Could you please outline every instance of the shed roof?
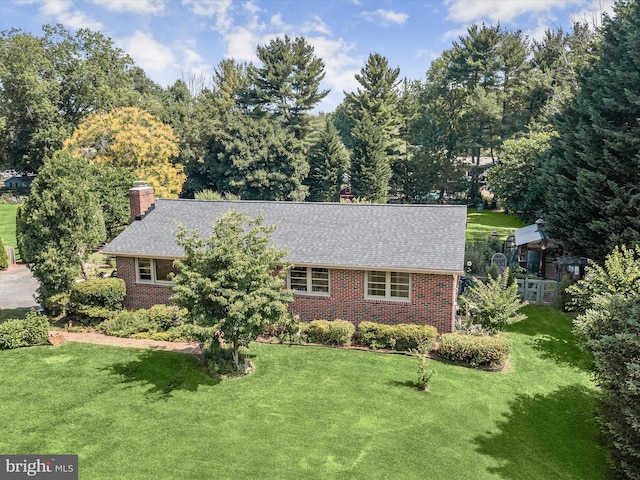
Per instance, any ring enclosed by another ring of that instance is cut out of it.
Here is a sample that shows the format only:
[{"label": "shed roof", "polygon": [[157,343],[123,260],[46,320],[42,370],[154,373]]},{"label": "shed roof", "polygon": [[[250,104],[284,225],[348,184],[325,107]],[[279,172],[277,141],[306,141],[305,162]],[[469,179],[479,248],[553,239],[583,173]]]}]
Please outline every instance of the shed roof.
[{"label": "shed roof", "polygon": [[276,224],[276,229],[270,242],[277,247],[288,249],[287,260],[295,264],[351,268],[462,273],[463,269],[466,220],[466,206],[352,204],[260,201],[216,201],[159,199],[152,210],[141,220],[135,221],[115,239],[103,248],[104,253],[119,256],[146,256],[160,258],[177,258],[183,256],[183,249],[175,242],[175,234],[180,224],[190,230],[198,229],[202,235],[208,236],[217,219],[226,211],[235,209],[253,217],[264,214],[266,224]]}]

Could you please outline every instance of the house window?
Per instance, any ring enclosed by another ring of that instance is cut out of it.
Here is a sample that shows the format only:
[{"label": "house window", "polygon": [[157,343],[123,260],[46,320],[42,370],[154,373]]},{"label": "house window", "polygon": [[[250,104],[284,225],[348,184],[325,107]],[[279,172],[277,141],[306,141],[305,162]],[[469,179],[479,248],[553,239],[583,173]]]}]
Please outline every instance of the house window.
[{"label": "house window", "polygon": [[170,278],[170,274],[177,274],[178,270],[173,265],[173,260],[166,259],[136,258],[136,264],[137,278],[138,282],[149,283],[174,283]]},{"label": "house window", "polygon": [[304,267],[293,267],[289,273],[289,284],[291,289],[300,293],[318,295],[329,295],[329,270],[324,268]]},{"label": "house window", "polygon": [[373,299],[406,300],[410,300],[410,274],[405,272],[368,271],[365,283],[366,287],[365,297]]}]

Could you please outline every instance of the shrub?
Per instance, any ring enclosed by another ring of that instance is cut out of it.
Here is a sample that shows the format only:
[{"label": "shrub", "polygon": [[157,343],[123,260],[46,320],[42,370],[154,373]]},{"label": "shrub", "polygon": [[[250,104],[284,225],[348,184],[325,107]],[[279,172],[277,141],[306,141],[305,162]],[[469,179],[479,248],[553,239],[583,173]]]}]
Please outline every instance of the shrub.
[{"label": "shrub", "polygon": [[118,278],[104,278],[89,280],[74,284],[70,293],[70,307],[75,310],[81,306],[99,307],[114,311],[122,309],[126,292],[126,287],[124,281]]},{"label": "shrub", "polygon": [[428,351],[432,350],[435,346],[437,331],[434,327],[425,325],[411,324],[406,324],[390,325],[371,322],[361,322],[358,327],[358,342],[363,345],[376,349],[391,349],[401,351],[409,351],[418,349],[422,347]]},{"label": "shrub", "polygon": [[115,315],[117,313],[109,309],[96,306],[91,306],[81,305],[73,309],[73,313],[80,322],[85,325],[98,325],[103,322],[112,319]]},{"label": "shrub", "polygon": [[467,363],[473,367],[479,367],[498,368],[503,366],[510,352],[510,341],[509,337],[505,335],[483,336],[465,335],[458,333],[448,333],[440,336],[440,339],[438,351],[439,355],[448,360]]},{"label": "shrub", "polygon": [[8,268],[9,265],[8,260],[9,262],[8,255],[5,249],[1,237],[0,239],[0,270]]},{"label": "shrub", "polygon": [[42,306],[44,310],[47,314],[55,317],[60,315],[66,312],[69,306],[70,298],[69,293],[59,293],[47,298],[42,301]]},{"label": "shrub", "polygon": [[329,345],[350,345],[355,329],[353,323],[343,320],[336,320],[332,321],[322,320],[315,320],[306,324],[302,324],[302,333],[307,340],[312,343],[317,343]]},{"label": "shrub", "polygon": [[391,336],[392,349],[400,351],[410,351],[419,349],[423,349],[428,352],[434,349],[437,335],[437,331],[435,327],[425,325],[411,324],[400,324],[392,326],[390,330]]},{"label": "shrub", "polygon": [[522,301],[517,290],[517,283],[508,284],[509,276],[508,271],[494,279],[489,277],[485,283],[474,278],[474,284],[466,289],[464,293],[460,298],[463,305],[471,310],[474,322],[480,324],[486,329],[493,332],[501,330],[507,325],[518,322],[526,318],[524,314],[517,313],[519,309],[528,304]]},{"label": "shrub", "polygon": [[358,331],[357,336],[359,344],[375,349],[387,349],[391,348],[391,325],[383,324],[372,322],[361,322],[358,326]]},{"label": "shrub", "polygon": [[431,368],[430,363],[430,359],[427,357],[426,352],[419,352],[418,357],[418,365],[417,369],[418,377],[417,388],[425,391],[429,391],[429,385],[432,379],[435,374],[435,370]]},{"label": "shrub", "polygon": [[49,322],[46,316],[39,314],[32,310],[24,319],[18,320],[8,320],[0,325],[0,350],[5,349],[11,349],[35,345],[43,344],[47,341],[49,330]]},{"label": "shrub", "polygon": [[134,312],[125,310],[117,313],[114,317],[103,322],[99,325],[98,329],[104,333],[111,336],[126,337],[130,337],[141,332],[156,332],[157,326],[151,322],[144,312],[136,311]]},{"label": "shrub", "polygon": [[278,338],[281,342],[294,340],[300,332],[300,324],[299,317],[296,315],[286,321],[282,321],[274,324],[268,324],[264,326],[262,336],[265,338]]},{"label": "shrub", "polygon": [[157,325],[157,330],[166,331],[183,323],[186,316],[186,310],[175,306],[170,306],[162,304],[158,304],[146,309],[142,309],[138,311],[141,315],[146,315],[150,323]]}]

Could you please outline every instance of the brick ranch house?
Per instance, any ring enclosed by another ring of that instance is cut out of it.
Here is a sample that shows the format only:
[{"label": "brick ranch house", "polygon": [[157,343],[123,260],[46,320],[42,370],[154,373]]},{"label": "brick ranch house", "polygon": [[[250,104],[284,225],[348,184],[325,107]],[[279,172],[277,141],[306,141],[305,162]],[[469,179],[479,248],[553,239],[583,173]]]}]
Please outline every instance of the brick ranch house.
[{"label": "brick ranch house", "polygon": [[171,296],[169,274],[175,272],[173,261],[184,254],[174,239],[179,224],[208,236],[212,226],[223,212],[235,209],[253,217],[263,213],[267,224],[277,225],[271,241],[276,247],[288,249],[287,260],[294,265],[287,278],[288,286],[297,293],[289,309],[305,321],[320,319],[344,319],[357,323],[364,320],[390,324],[411,323],[434,325],[440,333],[452,331],[455,317],[458,280],[463,273],[466,214],[465,206],[349,204],[261,201],[211,201],[180,199],[154,199],[153,188],[144,186],[130,189],[132,224],[104,248],[103,253],[116,257],[117,275],[125,281],[127,290],[125,307],[131,309],[145,308],[168,301]]}]

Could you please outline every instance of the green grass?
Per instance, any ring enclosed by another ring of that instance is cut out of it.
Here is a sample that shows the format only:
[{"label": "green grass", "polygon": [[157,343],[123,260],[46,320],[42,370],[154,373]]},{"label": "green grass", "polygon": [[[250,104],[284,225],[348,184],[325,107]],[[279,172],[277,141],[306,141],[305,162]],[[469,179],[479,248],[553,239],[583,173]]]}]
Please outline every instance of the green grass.
[{"label": "green grass", "polygon": [[0,204],[0,236],[5,246],[10,246],[17,247],[16,236],[16,214],[18,206],[13,204]]},{"label": "green grass", "polygon": [[574,344],[569,317],[545,307],[527,307],[528,320],[511,328],[514,345],[513,371],[498,374],[433,362],[437,371],[429,394],[415,390],[417,361],[411,357],[330,348],[253,344],[250,350],[258,370],[243,378],[218,382],[203,374],[195,357],[172,353],[70,343],[55,347],[40,347],[0,352],[0,426],[0,451],[4,453],[78,453],[81,479],[228,479],[232,478],[325,479],[558,479],[601,480],[607,478],[607,455],[600,447],[593,417],[597,393],[586,370],[587,360]]},{"label": "green grass", "polygon": [[20,310],[14,309],[4,309],[0,308],[0,323],[1,323],[7,320],[14,319],[24,319],[29,312],[29,310],[22,309]]},{"label": "green grass", "polygon": [[478,212],[474,209],[469,208],[467,215],[466,241],[481,239],[486,240],[495,229],[503,240],[508,236],[513,234],[515,229],[525,226],[517,215],[494,211],[486,211]]}]

